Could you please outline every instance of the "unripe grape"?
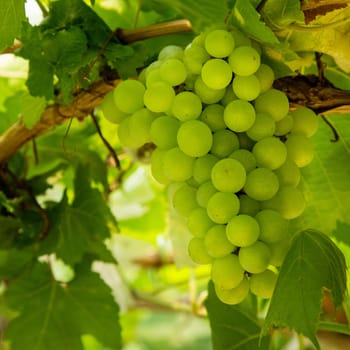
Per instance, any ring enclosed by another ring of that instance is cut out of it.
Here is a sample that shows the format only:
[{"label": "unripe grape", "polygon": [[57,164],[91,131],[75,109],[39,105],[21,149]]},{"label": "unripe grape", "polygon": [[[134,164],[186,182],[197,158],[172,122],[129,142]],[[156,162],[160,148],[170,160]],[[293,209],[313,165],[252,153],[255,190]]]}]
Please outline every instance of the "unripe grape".
[{"label": "unripe grape", "polygon": [[309,138],[315,134],[318,128],[318,118],[316,114],[310,109],[306,107],[301,107],[296,109],[291,112],[294,122],[291,131],[294,134],[300,134],[305,136]]},{"label": "unripe grape", "polygon": [[271,255],[270,251],[267,245],[261,241],[257,241],[249,246],[240,248],[238,256],[239,262],[243,269],[250,273],[260,273],[266,270],[269,264]]},{"label": "unripe grape", "polygon": [[277,278],[277,274],[270,270],[269,269],[257,274],[253,274],[250,278],[250,289],[252,293],[261,298],[263,298],[267,299],[271,298],[276,284]]},{"label": "unripe grape", "polygon": [[160,183],[165,185],[170,184],[171,180],[165,175],[164,171],[164,167],[163,163],[166,152],[165,150],[161,150],[157,148],[153,151],[151,159],[151,171],[152,175],[155,179],[157,181]]},{"label": "unripe grape", "polygon": [[265,92],[271,88],[275,79],[275,75],[271,67],[265,64],[261,64],[255,74],[258,79],[260,83],[261,89],[261,93]]},{"label": "unripe grape", "polygon": [[253,154],[249,151],[245,149],[236,149],[229,157],[237,160],[243,165],[247,173],[256,168],[256,160]]},{"label": "unripe grape", "polygon": [[217,29],[212,31],[207,34],[205,40],[204,44],[207,51],[211,56],[219,58],[223,58],[229,56],[232,51],[233,51],[234,47],[234,39],[230,32],[221,29]]},{"label": "unripe grape", "polygon": [[196,193],[196,188],[192,187],[185,183],[184,183],[178,188],[177,188],[173,195],[172,199],[172,203],[175,210],[180,214],[186,217],[188,217],[195,208],[197,208]]},{"label": "unripe grape", "polygon": [[277,175],[273,173],[270,169],[264,168],[257,168],[248,173],[245,185],[244,186],[244,190],[249,197],[256,200],[261,201],[271,199],[277,192],[279,188],[279,184],[278,180]]},{"label": "unripe grape", "polygon": [[187,76],[187,71],[185,66],[183,62],[178,59],[174,58],[169,58],[171,59],[166,59],[159,68],[161,79],[168,83],[172,86],[176,86],[179,85],[185,81]]},{"label": "unripe grape", "polygon": [[184,55],[183,60],[186,67],[189,72],[193,74],[200,74],[203,65],[210,57],[210,56],[204,48],[200,46],[191,44],[191,45],[187,47],[184,51]]},{"label": "unripe grape", "polygon": [[239,147],[239,142],[238,138],[235,133],[229,130],[225,129],[222,129],[215,132],[214,131],[212,146],[210,152],[214,155],[220,158],[223,158],[229,156],[233,151],[238,149]]},{"label": "unripe grape", "polygon": [[228,128],[236,132],[242,132],[246,131],[251,128],[255,121],[255,111],[253,106],[249,102],[242,100],[234,100],[228,104],[225,108],[224,113],[224,120]]},{"label": "unripe grape", "polygon": [[255,121],[251,128],[247,130],[247,134],[252,140],[257,141],[273,136],[275,132],[276,124],[273,118],[267,113],[256,113],[256,116]]},{"label": "unripe grape", "polygon": [[255,73],[258,69],[260,65],[260,55],[255,49],[250,46],[240,46],[233,51],[230,55],[228,59],[230,65],[234,73],[241,76],[247,76]]},{"label": "unripe grape", "polygon": [[225,94],[225,88],[221,89],[213,89],[211,88],[205,84],[200,76],[198,76],[194,84],[194,90],[195,94],[199,97],[202,102],[206,104],[210,104],[219,102],[223,97]]},{"label": "unripe grape", "polygon": [[185,122],[181,124],[177,133],[177,141],[180,149],[186,154],[192,157],[199,157],[203,156],[208,153],[211,148],[213,141],[213,137],[210,128],[204,123],[198,120],[191,120]]},{"label": "unripe grape", "polygon": [[216,131],[218,130],[225,129],[226,125],[224,121],[224,108],[222,105],[218,104],[213,104],[206,106],[201,114],[200,119],[208,125],[212,131]]},{"label": "unripe grape", "polygon": [[124,80],[117,85],[113,92],[115,103],[118,109],[125,113],[132,113],[143,107],[144,101],[145,87],[140,81],[136,80]]},{"label": "unripe grape", "polygon": [[152,122],[156,119],[156,115],[147,109],[146,108],[142,108],[133,113],[129,118],[129,125],[130,135],[134,141],[133,140],[134,147],[140,147],[146,143],[151,141],[150,130]]},{"label": "unripe grape", "polygon": [[192,235],[203,238],[207,232],[211,227],[215,225],[215,223],[208,217],[206,209],[205,209],[201,207],[197,207],[190,213],[187,219],[187,226]]},{"label": "unripe grape", "polygon": [[148,73],[146,77],[146,87],[148,88],[154,83],[162,80],[160,72],[160,68],[158,67],[153,69],[149,72]]},{"label": "unripe grape", "polygon": [[206,251],[203,238],[197,237],[193,237],[190,241],[188,245],[188,251],[189,255],[191,258],[195,263],[204,265],[212,263],[212,259]]},{"label": "unripe grape", "polygon": [[171,111],[173,115],[177,118],[182,121],[186,121],[198,118],[202,111],[202,104],[198,96],[192,92],[188,91],[183,91],[176,95],[173,101]]},{"label": "unripe grape", "polygon": [[283,239],[287,236],[288,226],[288,221],[282,217],[280,213],[274,210],[268,209],[264,209],[257,213],[255,218],[258,223],[260,227],[260,235],[259,240],[269,244],[275,243]]},{"label": "unripe grape", "polygon": [[175,92],[171,85],[163,81],[159,81],[152,84],[146,90],[144,94],[144,103],[146,107],[150,110],[154,112],[167,112],[170,108],[172,104],[175,97]]},{"label": "unripe grape", "polygon": [[196,159],[195,159],[193,167],[193,177],[195,181],[199,184],[201,184],[211,179],[211,171],[216,162],[219,160],[215,155],[211,154],[207,154],[203,156]]},{"label": "unripe grape", "polygon": [[245,149],[251,151],[256,142],[250,138],[249,137],[246,133],[247,132],[245,132],[236,133],[236,134],[239,140],[240,147],[241,149]]},{"label": "unripe grape", "polygon": [[232,71],[230,65],[225,61],[221,59],[213,58],[215,59],[210,59],[204,63],[201,72],[201,76],[204,83],[209,87],[213,89],[222,89],[228,86],[231,81],[232,77]]},{"label": "unripe grape", "polygon": [[226,225],[215,225],[210,228],[207,232],[204,237],[204,242],[207,252],[211,257],[216,258],[224,257],[228,255],[233,252],[236,247],[229,241],[226,235]]},{"label": "unripe grape", "polygon": [[287,158],[285,162],[282,166],[278,168],[274,171],[278,178],[281,187],[282,186],[290,186],[288,185],[295,187],[300,183],[301,177],[301,173],[299,168],[295,163],[293,160]]},{"label": "unripe grape", "polygon": [[239,196],[240,203],[240,207],[239,214],[244,214],[252,216],[255,216],[260,210],[261,209],[259,201],[253,199],[248,196],[248,195],[243,194]]},{"label": "unripe grape", "polygon": [[214,187],[211,181],[206,181],[208,182],[205,182],[199,186],[196,193],[196,197],[197,203],[200,207],[207,208],[208,202],[211,197],[217,192],[216,188]]},{"label": "unripe grape", "polygon": [[260,83],[258,79],[255,75],[243,76],[236,75],[233,80],[232,85],[233,90],[235,95],[240,99],[244,100],[251,101],[257,98],[261,92],[261,88]]},{"label": "unripe grape", "polygon": [[236,287],[240,284],[244,277],[244,271],[240,264],[237,256],[233,254],[230,254],[224,257],[213,259],[212,264],[211,274],[211,278],[216,286],[221,289],[231,289]]},{"label": "unripe grape", "polygon": [[216,223],[220,224],[224,224],[228,222],[232,217],[238,214],[239,210],[239,205],[240,205],[238,197],[235,194],[226,192],[215,192],[210,198],[207,204],[207,212],[210,219]]},{"label": "unripe grape", "polygon": [[229,241],[236,246],[241,247],[246,247],[254,243],[258,239],[260,232],[260,228],[258,222],[253,217],[243,214],[239,214],[241,215],[234,216],[228,223],[226,227],[226,234]]},{"label": "unripe grape", "polygon": [[[103,116],[109,121],[113,123],[118,124],[125,118],[129,115],[128,114],[123,112],[116,106],[114,96],[114,91],[112,91],[107,94],[106,94],[101,103],[100,106]],[[222,110],[224,109],[222,106]]]},{"label": "unripe grape", "polygon": [[218,191],[227,192],[237,192],[242,189],[245,183],[246,177],[246,172],[244,167],[238,160],[231,158],[226,158],[218,161],[213,167],[211,174],[211,179],[214,186]]},{"label": "unripe grape", "polygon": [[261,140],[256,143],[253,148],[252,152],[255,157],[258,166],[274,170],[278,168],[286,161],[287,157],[287,149],[284,143],[277,138],[272,136],[273,137],[268,137]]},{"label": "unripe grape", "polygon": [[278,121],[284,118],[287,114],[289,110],[289,102],[287,96],[282,92],[276,89],[271,88],[267,91],[263,93],[259,96],[257,98],[254,102],[255,106],[257,112],[261,112],[270,114],[275,121]]},{"label": "unripe grape", "polygon": [[285,117],[275,123],[275,135],[278,136],[283,136],[288,134],[291,130],[293,126],[294,121],[292,116],[290,115],[292,114],[287,114]]},{"label": "unripe grape", "polygon": [[175,118],[170,116],[165,116],[165,115],[157,118],[153,121],[151,125],[150,132],[151,141],[159,148],[164,149],[168,149],[173,148],[177,146],[177,131],[180,125],[179,121]]},{"label": "unripe grape", "polygon": [[247,277],[244,277],[242,281],[239,284],[239,285],[234,288],[230,289],[224,289],[218,288],[215,284],[215,291],[218,298],[220,300],[224,303],[230,305],[235,305],[241,303],[248,295],[250,287],[250,285],[249,281]]},{"label": "unripe grape", "polygon": [[178,59],[182,59],[184,52],[183,48],[179,46],[175,45],[167,45],[161,49],[158,55],[158,60],[163,61],[168,59],[172,59],[174,58]]},{"label": "unripe grape", "polygon": [[305,209],[306,205],[305,199],[301,191],[297,188],[290,186],[285,186],[280,188],[276,195],[272,198],[262,203],[263,208],[273,209],[277,211],[281,214],[283,218],[288,219],[293,219],[301,215]]},{"label": "unripe grape", "polygon": [[163,165],[164,173],[167,177],[173,181],[179,182],[188,180],[192,176],[193,168],[193,164],[194,158],[189,156],[182,152],[179,148],[175,147],[167,151],[166,152],[163,159]]},{"label": "unripe grape", "polygon": [[288,137],[285,143],[287,150],[288,158],[292,159],[299,168],[305,167],[311,163],[314,157],[314,145],[310,139],[303,135],[296,135],[292,134],[288,136]]},{"label": "unripe grape", "polygon": [[[232,85],[229,85],[226,89],[225,95],[223,97],[220,102],[221,102],[221,105],[225,107],[232,101],[235,100],[239,99],[238,98],[233,91]],[[226,128],[226,125],[225,126]]]}]

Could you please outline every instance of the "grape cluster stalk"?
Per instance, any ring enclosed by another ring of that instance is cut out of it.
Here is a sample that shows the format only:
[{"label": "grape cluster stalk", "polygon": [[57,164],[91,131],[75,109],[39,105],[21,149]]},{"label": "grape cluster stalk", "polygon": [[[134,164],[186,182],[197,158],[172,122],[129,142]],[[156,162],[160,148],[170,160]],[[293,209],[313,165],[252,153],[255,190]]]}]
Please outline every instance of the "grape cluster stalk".
[{"label": "grape cluster stalk", "polygon": [[211,264],[211,276],[218,298],[226,304],[239,304],[251,293],[262,298],[271,298],[277,278],[278,272],[289,246],[291,237],[288,228],[290,221],[301,215],[307,204],[300,186],[301,169],[311,163],[314,156],[314,147],[310,138],[317,131],[318,121],[316,114],[310,109],[303,107],[290,111],[288,99],[285,94],[273,87],[275,75],[273,69],[262,61],[260,46],[235,28],[228,30],[220,28],[201,33],[185,48],[172,45],[164,47],[159,53],[158,58],[141,72],[137,79],[129,79],[121,82],[102,102],[101,109],[106,119],[118,124],[118,137],[124,147],[137,148],[152,142],[156,147],[151,156],[151,169],[153,177],[168,188],[171,194],[171,205],[186,221],[192,236],[188,246],[188,253],[196,264]]}]

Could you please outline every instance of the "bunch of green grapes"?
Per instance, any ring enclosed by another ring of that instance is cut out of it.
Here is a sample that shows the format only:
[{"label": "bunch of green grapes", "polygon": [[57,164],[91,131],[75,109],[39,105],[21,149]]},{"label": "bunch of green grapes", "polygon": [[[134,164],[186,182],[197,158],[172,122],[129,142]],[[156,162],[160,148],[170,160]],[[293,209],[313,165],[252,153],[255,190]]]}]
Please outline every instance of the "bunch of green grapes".
[{"label": "bunch of green grapes", "polygon": [[188,246],[188,253],[196,264],[211,264],[211,277],[220,300],[228,304],[241,303],[250,292],[261,298],[271,298],[278,272],[288,248],[290,237],[288,229],[289,221],[300,216],[305,209],[306,201],[299,186],[302,168],[310,164],[314,155],[314,148],[310,138],[317,130],[318,120],[314,112],[304,106],[290,112],[289,101],[284,93],[273,88],[274,72],[271,67],[261,62],[260,48],[256,44],[236,30],[215,29],[199,35],[184,49],[177,46],[166,46],[159,54],[158,59],[142,71],[138,79],[122,81],[102,102],[101,108],[106,118],[119,124],[118,133],[121,144],[127,147],[140,147],[146,143],[153,143],[156,147],[151,159],[151,170],[155,179],[166,186],[173,186],[172,205],[178,213],[184,217],[192,237]]}]

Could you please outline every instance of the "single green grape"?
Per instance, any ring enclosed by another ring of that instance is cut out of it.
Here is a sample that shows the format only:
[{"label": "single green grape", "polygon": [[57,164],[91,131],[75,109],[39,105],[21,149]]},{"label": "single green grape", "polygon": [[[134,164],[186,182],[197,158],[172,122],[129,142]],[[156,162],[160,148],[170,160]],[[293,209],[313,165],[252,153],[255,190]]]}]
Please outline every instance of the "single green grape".
[{"label": "single green grape", "polygon": [[156,119],[156,115],[147,109],[146,108],[142,108],[133,113],[129,118],[129,128],[131,137],[134,141],[133,143],[135,147],[140,147],[146,143],[151,141],[150,130],[152,122]]},{"label": "single green grape", "polygon": [[188,91],[183,91],[176,95],[173,101],[171,111],[173,115],[181,121],[186,121],[198,118],[202,111],[202,104],[200,99],[195,93]]},{"label": "single green grape", "polygon": [[225,88],[219,89],[213,89],[206,85],[202,79],[201,76],[198,76],[195,81],[194,86],[194,91],[195,93],[200,99],[204,104],[211,104],[219,102],[223,97],[225,94],[226,90]]},{"label": "single green grape", "polygon": [[207,208],[207,207],[209,200],[217,191],[210,180],[209,180],[200,185],[197,190],[196,195],[197,204],[201,207],[203,208]]},{"label": "single green grape", "polygon": [[216,258],[224,257],[234,251],[236,247],[229,241],[226,235],[226,225],[215,225],[210,228],[206,233],[204,237],[204,242],[207,252],[211,257]]},{"label": "single green grape", "polygon": [[192,45],[192,44],[185,48],[184,53],[183,61],[187,69],[191,74],[195,74],[199,75],[201,72],[203,64],[209,59],[210,59],[210,56],[205,49],[206,48],[196,45]]},{"label": "single green grape", "polygon": [[305,136],[309,138],[315,134],[318,128],[318,118],[314,111],[306,107],[299,107],[291,112],[292,117],[294,122],[291,131],[294,134],[300,134]]},{"label": "single green grape", "polygon": [[129,117],[125,117],[120,123],[118,127],[117,134],[120,142],[123,146],[130,147],[134,147],[133,140],[130,132],[129,123],[130,118]]},{"label": "single green grape", "polygon": [[162,81],[157,81],[150,85],[146,90],[144,94],[144,98],[143,100],[146,107],[150,110],[154,112],[165,112],[169,111],[172,105],[173,101],[175,97],[175,92],[170,84]]},{"label": "single green grape", "polygon": [[255,75],[243,76],[236,75],[233,80],[232,85],[233,90],[235,95],[240,99],[244,100],[251,101],[257,98],[261,92],[261,88],[260,83],[258,79]]},{"label": "single green grape", "polygon": [[232,158],[238,160],[244,167],[247,173],[256,168],[256,160],[253,154],[249,150],[243,149],[237,149],[229,155],[229,158]]},{"label": "single green grape", "polygon": [[197,237],[201,237],[203,238],[207,232],[211,227],[215,225],[215,223],[208,217],[206,209],[205,209],[201,207],[197,207],[188,215],[187,222],[187,226],[192,235]]},{"label": "single green grape", "polygon": [[131,80],[126,80],[122,81],[118,84],[114,90],[113,94],[116,106],[120,110],[125,113],[132,113],[136,111],[144,106],[144,101],[145,87],[139,80],[133,80],[129,79]]},{"label": "single green grape", "polygon": [[289,112],[287,115],[280,120],[275,123],[275,133],[273,133],[277,136],[284,136],[288,134],[292,129],[294,122],[293,118]]},{"label": "single green grape", "polygon": [[260,140],[253,146],[252,152],[255,157],[257,164],[257,166],[273,170],[278,168],[286,161],[287,157],[287,149],[285,144],[277,137],[272,136]]},{"label": "single green grape", "polygon": [[[100,108],[104,117],[109,121],[113,123],[118,124],[125,118],[130,114],[128,114],[123,112],[116,106],[114,96],[114,91],[112,91],[105,95],[103,99],[101,105],[100,103]],[[222,109],[223,111],[223,106]]]},{"label": "single green grape", "polygon": [[[226,89],[225,95],[223,97],[220,102],[222,106],[226,107],[228,104],[234,100],[237,100],[238,98],[233,91],[232,84],[230,84]],[[226,128],[226,125],[225,126]]]},{"label": "single green grape", "polygon": [[249,102],[242,100],[238,99],[231,102],[225,107],[224,114],[224,120],[227,127],[233,131],[238,132],[244,132],[251,128],[255,121],[255,111],[253,106]]},{"label": "single green grape", "polygon": [[198,264],[204,265],[212,263],[212,259],[206,251],[203,238],[197,237],[193,237],[190,241],[188,245],[188,251],[189,255],[194,262]]},{"label": "single green grape", "polygon": [[177,147],[171,149],[166,151],[163,160],[163,167],[164,173],[170,180],[179,182],[188,180],[192,176],[193,168],[193,164],[194,158],[187,155]]},{"label": "single green grape", "polygon": [[185,217],[188,217],[194,209],[198,207],[196,199],[196,188],[193,187],[185,183],[183,183],[180,187],[176,189],[173,195],[172,199],[172,203],[174,208],[177,212]]},{"label": "single green grape", "polygon": [[201,184],[211,179],[211,171],[216,162],[219,160],[215,155],[211,154],[207,154],[205,155],[200,157],[196,159],[195,159],[193,167],[193,177],[195,181],[199,184]]},{"label": "single green grape", "polygon": [[162,115],[156,118],[152,123],[149,131],[151,140],[158,148],[164,149],[168,149],[173,148],[177,146],[177,133],[180,123],[177,119],[171,116]]},{"label": "single green grape", "polygon": [[222,89],[226,87],[230,84],[232,77],[232,70],[229,64],[225,60],[214,58],[215,59],[210,59],[204,63],[201,72],[201,76],[204,83],[209,87],[213,89]]},{"label": "single green grape", "polygon": [[215,132],[214,131],[212,138],[213,138],[212,145],[210,151],[212,154],[220,158],[224,158],[230,155],[231,153],[239,148],[239,142],[238,138],[235,133],[230,130],[226,129],[222,129]]},{"label": "single green grape", "polygon": [[287,151],[288,158],[292,159],[299,168],[305,167],[311,163],[314,157],[314,145],[310,139],[303,135],[296,134],[290,134],[287,138],[285,144]]},{"label": "single green grape", "polygon": [[270,199],[275,196],[279,188],[279,183],[277,175],[271,170],[266,168],[257,168],[248,173],[245,185],[244,186],[244,190],[247,195],[253,199],[260,201],[264,201]]},{"label": "single green grape", "polygon": [[245,194],[241,194],[239,197],[240,203],[240,207],[239,214],[244,214],[252,216],[254,216],[259,212],[261,208],[260,206],[260,202],[256,200],[251,198],[247,195]]},{"label": "single green grape", "polygon": [[260,273],[254,274],[250,276],[250,289],[252,293],[261,298],[267,299],[271,298],[274,291],[277,280],[277,274],[274,272],[268,269],[266,269],[266,270]]},{"label": "single green grape", "polygon": [[265,92],[271,88],[275,79],[275,75],[274,72],[271,67],[267,65],[262,63],[259,67],[255,74],[258,79],[260,83],[261,89],[261,93]]},{"label": "single green grape", "polygon": [[178,130],[177,135],[177,140],[179,148],[187,155],[193,157],[199,157],[203,156],[208,153],[212,146],[213,141],[213,137],[210,129],[205,123],[198,120],[190,120],[181,124]]},{"label": "single green grape", "polygon": [[282,217],[280,213],[274,210],[270,209],[265,209],[258,212],[255,218],[258,223],[260,227],[260,235],[259,240],[269,244],[275,243],[285,238],[288,233],[288,221]]},{"label": "single green grape", "polygon": [[297,188],[290,186],[282,186],[279,190],[274,197],[262,203],[263,208],[269,209],[273,209],[277,211],[281,214],[283,218],[288,219],[293,219],[299,217],[304,211],[306,206],[306,202],[302,192]]},{"label": "single green grape", "polygon": [[219,58],[223,58],[229,56],[233,50],[235,45],[233,36],[227,31],[222,29],[218,29],[212,31],[207,34],[205,38],[204,45],[206,50],[211,56]]},{"label": "single green grape", "polygon": [[215,192],[209,199],[207,205],[207,212],[210,219],[216,223],[221,224],[226,224],[233,216],[237,215],[239,211],[239,207],[240,203],[238,198],[236,194],[225,192]]},{"label": "single green grape", "polygon": [[271,137],[275,134],[276,124],[273,118],[267,113],[256,113],[256,116],[255,121],[251,128],[247,130],[247,134],[251,139],[255,141],[259,141],[266,138]]},{"label": "single green grape", "polygon": [[271,254],[268,245],[260,241],[257,241],[252,244],[246,247],[242,247],[239,251],[238,257],[240,264],[244,270],[250,273],[260,273],[266,270],[270,262]]},{"label": "single green grape", "polygon": [[160,67],[156,67],[149,72],[148,73],[146,77],[146,87],[148,88],[153,84],[156,82],[162,81],[161,75],[160,72]]},{"label": "single green grape", "polygon": [[175,45],[167,45],[161,49],[158,55],[158,59],[159,61],[163,61],[169,59],[173,59],[173,58],[182,60],[181,59],[183,58],[184,52],[183,48],[179,46]]},{"label": "single green grape", "polygon": [[233,71],[236,75],[243,76],[248,76],[254,74],[258,69],[260,65],[260,56],[258,52],[254,48],[250,46],[240,46],[235,49],[229,56],[228,61]]},{"label": "single green grape", "polygon": [[224,106],[223,106],[219,104],[210,104],[204,108],[201,114],[200,119],[208,125],[213,132],[226,128],[226,125],[224,121]]},{"label": "single green grape", "polygon": [[241,247],[246,247],[256,242],[259,237],[260,233],[260,228],[258,223],[256,219],[248,215],[243,214],[232,217],[226,226],[226,234],[229,241],[236,246]]},{"label": "single green grape", "polygon": [[157,148],[152,152],[151,163],[151,173],[155,180],[161,184],[167,185],[170,184],[171,180],[165,175],[164,171],[164,167],[163,163],[165,154],[166,154],[166,150],[162,150]]},{"label": "single green grape", "polygon": [[237,192],[242,189],[245,183],[246,177],[246,172],[244,166],[238,160],[231,158],[226,158],[220,160],[216,162],[212,169],[211,174],[211,179],[214,186],[218,191],[225,192]]},{"label": "single green grape", "polygon": [[282,186],[289,186],[297,187],[300,182],[301,178],[301,173],[299,168],[295,163],[293,160],[287,158],[285,162],[282,165],[282,166],[274,170],[274,171],[278,178],[281,187]]},{"label": "single green grape", "polygon": [[244,271],[240,264],[237,256],[233,254],[230,254],[224,257],[218,258],[212,260],[211,277],[212,280],[217,287],[221,289],[231,289],[237,287],[242,281],[244,277]]},{"label": "single green grape", "polygon": [[172,86],[176,86],[179,85],[185,81],[187,76],[187,72],[186,68],[184,64],[181,60],[174,58],[165,59],[159,69],[160,71],[160,76],[162,80],[168,83]]},{"label": "single green grape", "polygon": [[278,121],[284,118],[288,114],[289,108],[289,102],[287,96],[283,92],[272,88],[259,95],[255,101],[254,101],[256,112],[261,112],[270,114],[275,121]]},{"label": "single green grape", "polygon": [[230,289],[226,289],[218,288],[215,283],[214,285],[216,294],[219,300],[226,304],[231,305],[235,305],[241,303],[248,295],[250,288],[250,284],[248,278],[245,276],[241,282],[234,288]]}]

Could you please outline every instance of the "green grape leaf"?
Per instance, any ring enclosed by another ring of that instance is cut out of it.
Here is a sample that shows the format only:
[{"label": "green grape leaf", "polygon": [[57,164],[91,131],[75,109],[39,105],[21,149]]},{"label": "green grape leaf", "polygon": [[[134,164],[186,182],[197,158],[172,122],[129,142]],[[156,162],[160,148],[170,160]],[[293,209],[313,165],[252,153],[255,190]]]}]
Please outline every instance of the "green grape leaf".
[{"label": "green grape leaf", "polygon": [[293,0],[268,0],[264,5],[262,11],[262,15],[266,23],[271,24],[272,27],[280,28],[290,24],[291,23],[299,22],[304,23],[304,15],[300,7],[300,2]]},{"label": "green grape leaf", "polygon": [[24,92],[20,98],[20,112],[23,118],[23,122],[28,128],[32,128],[39,120],[43,111],[44,111],[46,106],[46,102],[45,98],[41,97],[35,97],[26,92]]},{"label": "green grape leaf", "polygon": [[185,1],[177,0],[152,0],[151,2],[153,7],[162,6],[166,5],[169,9],[170,8],[174,9],[181,17],[188,19],[191,23],[194,30],[198,32],[202,30],[206,27],[211,26],[216,23],[224,23],[225,17],[227,15],[228,9],[225,1],[219,0],[214,2],[211,0],[200,0],[202,1],[190,0]]},{"label": "green grape leaf", "polygon": [[213,283],[209,282],[209,294],[205,304],[207,309],[211,328],[213,349],[216,350],[250,350],[254,349],[261,350],[269,350],[270,336],[264,336],[260,339],[261,328],[255,315],[248,308],[244,308],[240,305],[228,305],[221,302],[216,295]]},{"label": "green grape leaf", "polygon": [[15,278],[23,272],[33,261],[34,254],[31,248],[15,248],[11,249],[0,249],[0,278],[7,280]]},{"label": "green grape leaf", "polygon": [[22,23],[26,19],[25,14],[25,0],[0,0],[0,33],[1,31],[0,40],[0,51],[7,45],[12,45],[14,40],[19,34],[21,29]]},{"label": "green grape leaf", "polygon": [[340,305],[343,299],[346,287],[346,266],[344,256],[340,250],[327,235],[313,230],[303,231],[296,235],[281,267],[275,289],[265,321],[263,328],[264,333],[273,326],[287,327],[292,329],[307,336],[318,349],[320,349],[316,336],[316,332],[320,313],[322,295],[322,289],[325,288],[330,291],[334,302],[336,306]]},{"label": "green grape leaf", "polygon": [[58,258],[69,264],[73,265],[82,260],[84,254],[88,253],[96,255],[99,259],[110,262],[114,262],[112,255],[108,251],[104,244],[104,240],[110,237],[110,224],[115,224],[114,219],[101,193],[96,189],[91,187],[89,175],[89,171],[82,167],[78,167],[74,183],[75,195],[73,202],[70,205],[66,193],[63,197],[60,203],[51,211],[52,222],[52,226],[48,236],[41,245],[44,252],[55,252]]},{"label": "green grape leaf", "polygon": [[37,263],[28,269],[16,280],[11,283],[7,291],[6,296],[10,307],[19,311],[19,315],[11,321],[5,335],[7,339],[11,341],[11,350],[18,350],[28,349],[37,350],[80,350],[84,349],[81,338],[85,334],[92,334],[101,344],[114,349],[121,349],[120,328],[118,317],[119,309],[112,296],[110,288],[104,283],[96,273],[92,272],[87,264],[77,267],[74,280],[67,284],[61,284],[54,280],[47,264]]},{"label": "green grape leaf", "polygon": [[301,185],[307,202],[307,207],[302,216],[296,219],[291,222],[291,228],[293,231],[310,228],[316,229],[330,235],[336,227],[338,221],[350,224],[349,211],[350,213],[350,192],[349,187],[350,161],[350,126],[348,121],[349,115],[336,115],[332,116],[327,116],[336,129],[339,135],[339,142],[330,142],[334,136],[332,131],[326,123],[319,121],[319,128],[316,134],[312,138],[315,148],[315,157],[311,164],[302,169],[302,181]]},{"label": "green grape leaf", "polygon": [[350,247],[350,225],[342,222],[338,222],[337,225],[336,229],[334,232],[334,236],[336,239],[336,240],[341,242],[345,244]]},{"label": "green grape leaf", "polygon": [[348,39],[348,35],[350,28],[350,24],[349,20],[350,16],[350,7],[349,5],[345,8],[331,11],[324,15],[318,16],[306,26],[290,25],[286,31],[279,33],[282,35],[288,37],[292,49],[296,51],[315,51],[327,54],[332,56],[337,65],[344,71],[348,73],[350,72],[350,42]]},{"label": "green grape leaf", "polygon": [[236,0],[236,1],[232,9],[231,18],[231,23],[239,28],[244,32],[251,36],[258,41],[263,43],[270,44],[276,44],[279,42],[277,38],[270,28],[263,23],[260,19],[260,14],[256,10],[253,5],[245,0]]},{"label": "green grape leaf", "polygon": [[[7,249],[13,246],[16,236],[18,233],[21,226],[20,220],[10,216],[0,216],[0,249]],[[1,203],[1,198],[2,192],[0,192],[0,205]]]}]

